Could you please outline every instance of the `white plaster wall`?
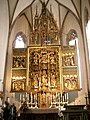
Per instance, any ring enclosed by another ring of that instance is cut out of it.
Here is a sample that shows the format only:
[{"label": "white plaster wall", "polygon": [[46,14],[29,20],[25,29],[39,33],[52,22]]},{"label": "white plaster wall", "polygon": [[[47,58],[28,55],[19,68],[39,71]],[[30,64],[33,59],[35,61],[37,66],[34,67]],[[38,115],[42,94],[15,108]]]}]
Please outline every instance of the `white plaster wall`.
[{"label": "white plaster wall", "polygon": [[88,48],[86,35],[86,31],[85,20],[85,8],[87,8],[89,15],[89,20],[90,18],[90,6],[88,2],[88,0],[83,0],[82,5],[82,19],[83,31],[84,35],[83,33],[84,37],[84,42],[85,50],[86,58],[86,62],[87,72],[86,70],[87,74],[88,88],[89,92],[90,90],[90,65],[89,61]]},{"label": "white plaster wall", "polygon": [[[7,0],[0,0],[0,80],[3,81],[4,77],[5,62],[7,47],[8,39],[9,25],[9,18],[8,11]],[[0,86],[1,88],[1,84],[0,82]]]}]

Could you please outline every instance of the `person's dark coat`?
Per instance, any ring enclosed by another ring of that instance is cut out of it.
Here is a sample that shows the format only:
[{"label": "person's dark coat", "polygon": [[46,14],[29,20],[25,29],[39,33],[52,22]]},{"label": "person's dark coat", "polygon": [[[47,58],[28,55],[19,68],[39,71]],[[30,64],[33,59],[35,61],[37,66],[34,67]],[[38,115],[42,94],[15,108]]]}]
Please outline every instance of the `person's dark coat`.
[{"label": "person's dark coat", "polygon": [[10,105],[6,100],[5,105],[5,107],[3,109],[3,119],[6,120],[11,120],[11,112]]}]

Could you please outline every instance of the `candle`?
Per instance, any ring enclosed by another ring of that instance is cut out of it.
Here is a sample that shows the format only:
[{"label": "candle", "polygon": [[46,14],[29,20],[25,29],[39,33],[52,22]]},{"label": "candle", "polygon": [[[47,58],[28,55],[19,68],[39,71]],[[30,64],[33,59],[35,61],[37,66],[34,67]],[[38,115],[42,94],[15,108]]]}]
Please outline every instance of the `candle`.
[{"label": "candle", "polygon": [[31,104],[32,102],[32,91],[31,93]]},{"label": "candle", "polygon": [[19,98],[21,102],[21,93],[20,95],[20,98]]}]

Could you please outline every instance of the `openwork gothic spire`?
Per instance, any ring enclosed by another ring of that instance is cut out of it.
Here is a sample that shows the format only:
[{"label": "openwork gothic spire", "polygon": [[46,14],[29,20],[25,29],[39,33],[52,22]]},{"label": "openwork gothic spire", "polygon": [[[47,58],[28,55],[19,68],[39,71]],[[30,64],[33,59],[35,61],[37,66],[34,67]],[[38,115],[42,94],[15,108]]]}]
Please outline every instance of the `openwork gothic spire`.
[{"label": "openwork gothic spire", "polygon": [[54,19],[52,12],[51,5],[50,8],[50,12],[46,7],[46,6],[45,2],[42,2],[42,8],[40,16],[38,16],[37,7],[36,8],[36,14],[34,18],[34,26],[33,33],[30,34],[30,46],[33,45],[42,45],[40,46],[49,45],[58,45],[60,44],[59,35],[59,31],[55,20]]}]

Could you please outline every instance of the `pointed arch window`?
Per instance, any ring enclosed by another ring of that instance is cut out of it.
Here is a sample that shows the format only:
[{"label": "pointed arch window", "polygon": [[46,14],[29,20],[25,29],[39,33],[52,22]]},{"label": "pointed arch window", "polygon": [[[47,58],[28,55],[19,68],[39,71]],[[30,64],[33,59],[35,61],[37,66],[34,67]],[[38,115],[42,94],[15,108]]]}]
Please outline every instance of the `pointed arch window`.
[{"label": "pointed arch window", "polygon": [[88,10],[86,7],[84,13],[84,18],[85,22],[84,25],[85,23],[86,32],[87,44],[89,56],[89,61],[90,59],[90,46],[89,48],[90,44],[90,22]]},{"label": "pointed arch window", "polygon": [[68,41],[68,45],[71,46],[75,46],[76,45],[77,35],[76,31],[74,30],[70,30],[68,34],[67,41]]},{"label": "pointed arch window", "polygon": [[89,19],[86,27],[86,29],[87,41],[88,45],[89,57],[89,61],[90,59],[90,21]]},{"label": "pointed arch window", "polygon": [[13,48],[26,48],[27,44],[26,46],[26,37],[24,33],[20,32],[16,35],[14,42],[13,43]]},{"label": "pointed arch window", "polygon": [[15,48],[24,48],[24,43],[23,39],[21,35],[20,35],[16,37]]}]

